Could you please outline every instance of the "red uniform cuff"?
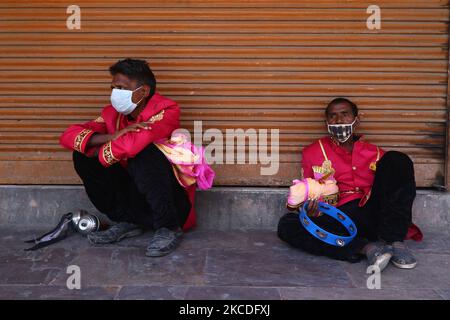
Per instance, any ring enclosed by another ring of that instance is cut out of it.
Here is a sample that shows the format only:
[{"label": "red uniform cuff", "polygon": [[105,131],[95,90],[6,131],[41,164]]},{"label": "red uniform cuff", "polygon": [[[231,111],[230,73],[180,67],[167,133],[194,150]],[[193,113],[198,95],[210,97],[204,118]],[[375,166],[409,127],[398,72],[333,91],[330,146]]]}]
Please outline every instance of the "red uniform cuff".
[{"label": "red uniform cuff", "polygon": [[112,151],[111,141],[109,141],[102,146],[99,151],[98,157],[100,162],[104,167],[108,167],[115,163],[119,161],[119,159],[115,157]]},{"label": "red uniform cuff", "polygon": [[89,129],[84,129],[75,137],[73,147],[74,150],[83,153],[85,153],[86,146],[89,139],[95,132]]}]

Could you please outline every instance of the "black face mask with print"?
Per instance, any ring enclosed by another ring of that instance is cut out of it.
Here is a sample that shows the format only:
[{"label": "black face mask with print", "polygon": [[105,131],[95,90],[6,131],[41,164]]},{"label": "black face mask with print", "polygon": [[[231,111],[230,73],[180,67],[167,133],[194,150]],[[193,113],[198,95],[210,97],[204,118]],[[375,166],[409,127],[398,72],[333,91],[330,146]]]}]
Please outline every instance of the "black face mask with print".
[{"label": "black face mask with print", "polygon": [[353,126],[356,121],[356,119],[350,124],[327,124],[328,128],[328,132],[337,140],[341,143],[345,142],[352,136],[353,132]]}]

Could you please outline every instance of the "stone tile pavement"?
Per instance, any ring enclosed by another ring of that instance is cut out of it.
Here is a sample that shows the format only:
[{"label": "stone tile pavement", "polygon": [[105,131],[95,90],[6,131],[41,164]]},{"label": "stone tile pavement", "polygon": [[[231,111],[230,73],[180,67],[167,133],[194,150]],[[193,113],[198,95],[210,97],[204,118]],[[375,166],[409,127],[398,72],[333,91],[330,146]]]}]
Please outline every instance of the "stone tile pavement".
[{"label": "stone tile pavement", "polygon": [[[277,238],[275,232],[264,230],[237,231],[199,230],[187,233],[180,247],[171,255],[159,258],[149,258],[143,254],[152,232],[113,245],[93,246],[88,243],[87,239],[77,234],[41,250],[30,252],[23,251],[28,245],[22,241],[41,234],[47,230],[22,231],[2,228],[0,232],[0,299],[181,299],[198,300],[233,299],[240,300],[331,299],[450,299],[450,234],[445,230],[425,230],[425,240],[419,244],[408,240],[409,245],[417,255],[419,263],[415,270],[400,270],[391,265],[381,274],[381,289],[368,290],[367,285],[366,262],[352,264],[309,255],[287,246]],[[81,289],[68,290],[66,283],[68,278],[67,269],[68,265],[78,265],[81,270]]]}]

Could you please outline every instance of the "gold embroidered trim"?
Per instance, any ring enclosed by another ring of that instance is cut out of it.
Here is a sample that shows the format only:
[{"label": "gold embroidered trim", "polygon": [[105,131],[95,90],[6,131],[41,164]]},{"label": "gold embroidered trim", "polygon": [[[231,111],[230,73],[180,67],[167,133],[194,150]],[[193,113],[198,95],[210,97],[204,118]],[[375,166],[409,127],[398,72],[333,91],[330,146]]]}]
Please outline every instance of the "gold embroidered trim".
[{"label": "gold embroidered trim", "polygon": [[323,175],[320,181],[324,181],[329,177],[335,173],[335,169],[332,167],[332,163],[328,158],[325,151],[322,143],[320,139],[319,142],[318,140],[320,146],[325,160],[323,161],[322,166],[313,166],[312,169],[314,173]]},{"label": "gold embroidered trim", "polygon": [[321,148],[321,150],[326,161],[328,161],[328,159],[322,143],[320,139],[319,141],[318,141]]},{"label": "gold embroidered trim", "polygon": [[157,114],[153,116],[147,121],[145,122],[149,124],[150,124],[154,123],[158,121],[161,121],[164,117],[164,111],[166,110],[163,110],[161,111]]},{"label": "gold embroidered trim", "polygon": [[330,205],[335,206],[336,206],[339,200],[339,193],[334,193],[336,194],[324,195],[322,196],[323,200],[322,201]]},{"label": "gold embroidered trim", "polygon": [[341,191],[338,193],[343,194],[350,194],[361,193],[364,191],[360,190],[348,190],[344,191]]},{"label": "gold embroidered trim", "polygon": [[103,158],[106,163],[110,165],[111,165],[114,163],[120,161],[116,158],[115,158],[112,152],[111,145],[111,141],[107,143],[106,143],[104,147],[103,148]]},{"label": "gold embroidered trim", "polygon": [[99,116],[98,118],[93,121],[99,123],[104,123],[105,122],[102,116]]},{"label": "gold embroidered trim", "polygon": [[369,167],[372,171],[376,171],[377,162],[379,161],[380,157],[380,151],[378,145],[377,147],[377,157],[375,161],[376,162],[371,162],[369,166]]},{"label": "gold embroidered trim", "polygon": [[93,131],[89,129],[84,129],[75,137],[74,144],[74,150],[81,152],[82,152],[82,145],[87,135],[88,135]]}]

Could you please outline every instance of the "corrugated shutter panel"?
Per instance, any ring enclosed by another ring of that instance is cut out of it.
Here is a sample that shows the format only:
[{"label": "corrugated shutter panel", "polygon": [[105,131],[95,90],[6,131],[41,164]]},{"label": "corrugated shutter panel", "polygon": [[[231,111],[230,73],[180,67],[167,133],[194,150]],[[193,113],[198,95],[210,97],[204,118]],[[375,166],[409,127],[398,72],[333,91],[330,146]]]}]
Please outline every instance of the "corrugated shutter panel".
[{"label": "corrugated shutter panel", "polygon": [[127,57],[146,58],[157,75],[159,92],[181,103],[183,127],[192,129],[194,120],[203,120],[203,129],[216,128],[224,131],[228,128],[280,129],[280,169],[276,176],[260,176],[260,165],[215,165],[218,185],[288,185],[293,178],[299,177],[300,149],[325,133],[322,114],[325,105],[336,96],[350,97],[360,106],[362,121],[360,129],[368,140],[385,148],[407,152],[415,162],[418,186],[443,184],[445,150],[449,1],[432,0],[376,1],[381,8],[382,29],[373,31],[366,29],[367,9],[374,1],[336,1],[328,0],[294,1],[222,1],[218,0],[160,1],[75,1],[81,7],[81,30],[67,30],[66,25],[68,1],[4,1],[0,2],[0,183],[62,184],[79,182],[72,168],[70,153],[62,149],[57,142],[59,134],[70,124],[95,118],[103,105],[108,103],[110,78],[106,68],[118,59]]}]

